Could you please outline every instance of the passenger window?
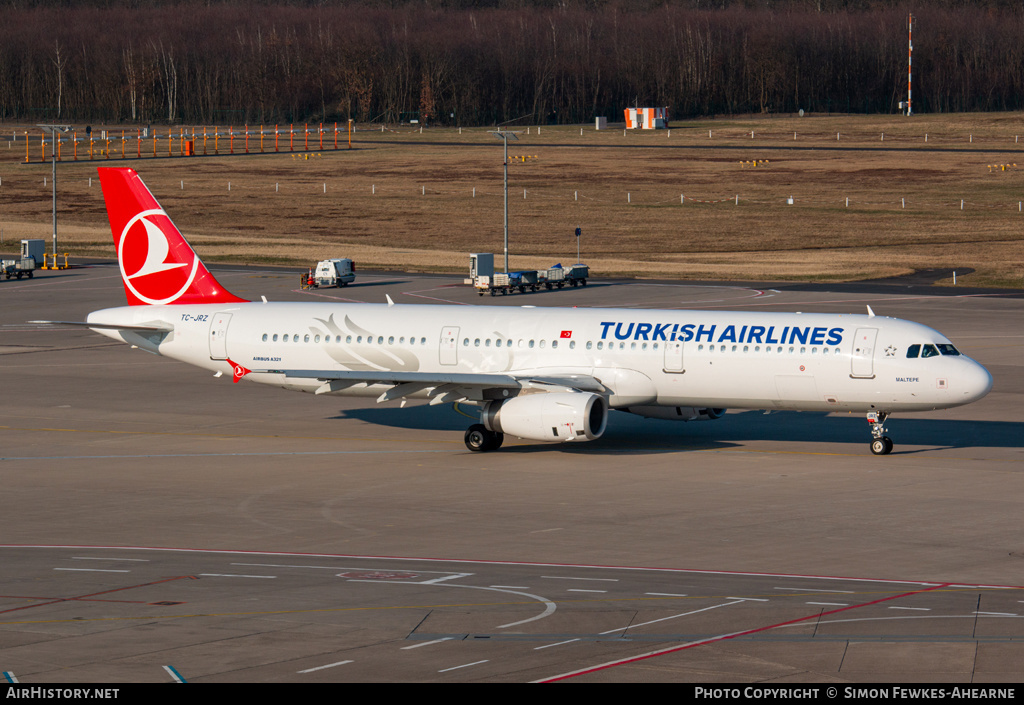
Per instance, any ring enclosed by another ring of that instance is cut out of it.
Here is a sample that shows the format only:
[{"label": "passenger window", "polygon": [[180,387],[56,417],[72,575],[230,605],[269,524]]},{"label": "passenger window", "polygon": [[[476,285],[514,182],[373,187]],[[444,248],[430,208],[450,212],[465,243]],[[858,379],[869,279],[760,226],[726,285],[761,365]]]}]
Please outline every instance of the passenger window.
[{"label": "passenger window", "polygon": [[592,348],[592,341],[587,341],[586,345],[586,349],[589,350],[593,349]]},{"label": "passenger window", "polygon": [[467,338],[465,338],[463,342],[463,346],[466,347],[469,345],[469,339]]},{"label": "passenger window", "polygon": [[268,334],[263,334],[262,337],[262,342],[267,342],[268,340]]},{"label": "passenger window", "polygon": [[320,335],[315,335],[314,341],[315,343],[319,343],[320,341]]},{"label": "passenger window", "polygon": [[539,341],[539,345],[541,349],[545,348],[546,344],[546,341],[542,339],[542,340]]},{"label": "passenger window", "polygon": [[556,349],[558,346],[558,342],[557,340],[553,340],[551,345],[552,349]]},{"label": "passenger window", "polygon": [[273,334],[272,340],[273,342],[277,342],[278,340],[278,334]]},{"label": "passenger window", "polygon": [[349,336],[346,336],[346,342],[347,344],[351,344],[352,340],[352,336],[351,335],[347,335]]},{"label": "passenger window", "polygon": [[569,342],[569,348],[571,349],[575,349],[575,341],[570,340],[572,341]]},{"label": "passenger window", "polygon": [[475,347],[479,347],[481,342],[480,339],[475,339],[474,341],[474,345]]},{"label": "passenger window", "polygon": [[909,346],[907,350],[906,357],[909,358],[917,358],[919,355],[921,346],[919,344],[915,344]]},{"label": "passenger window", "polygon": [[598,350],[602,350],[603,348],[603,341],[599,341],[597,344],[597,348]]},{"label": "passenger window", "polygon": [[927,358],[940,355],[935,346],[930,344],[926,344],[922,346],[922,351],[921,358]]},{"label": "passenger window", "polygon": [[378,336],[377,343],[380,345],[384,344],[383,343],[383,336]]},{"label": "passenger window", "polygon": [[284,334],[283,337],[283,342],[289,342],[289,336],[288,334]]},{"label": "passenger window", "polygon": [[393,336],[389,336],[388,340],[388,344],[391,345],[395,344],[394,343],[394,338]]},{"label": "passenger window", "polygon": [[307,333],[304,337],[304,342],[307,343],[310,341],[310,337]]}]

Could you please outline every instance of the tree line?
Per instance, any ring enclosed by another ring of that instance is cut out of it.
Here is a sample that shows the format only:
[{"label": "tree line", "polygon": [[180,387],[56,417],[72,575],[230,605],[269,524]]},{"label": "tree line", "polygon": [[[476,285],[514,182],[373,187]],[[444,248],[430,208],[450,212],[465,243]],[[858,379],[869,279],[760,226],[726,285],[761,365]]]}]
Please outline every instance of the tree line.
[{"label": "tree line", "polygon": [[58,2],[7,2],[0,17],[0,119],[10,121],[220,124],[354,121],[394,123],[407,120],[456,125],[580,123],[602,115],[618,122],[625,106],[668,106],[671,118],[733,113],[894,113],[907,90],[908,8],[914,13],[913,94],[915,112],[1018,110],[1024,106],[1024,9],[1019,2],[922,0],[912,5],[869,0],[716,1],[474,0],[327,2],[70,1]]}]

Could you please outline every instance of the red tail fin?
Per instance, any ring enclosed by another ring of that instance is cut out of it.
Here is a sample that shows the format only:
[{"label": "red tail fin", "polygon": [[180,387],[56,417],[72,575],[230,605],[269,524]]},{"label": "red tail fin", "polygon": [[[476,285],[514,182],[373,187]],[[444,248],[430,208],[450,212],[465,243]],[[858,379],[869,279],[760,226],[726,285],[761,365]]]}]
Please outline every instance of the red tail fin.
[{"label": "red tail fin", "polygon": [[130,168],[99,168],[99,174],[128,303],[135,305],[190,304],[245,302],[223,288],[206,268],[134,170]]}]

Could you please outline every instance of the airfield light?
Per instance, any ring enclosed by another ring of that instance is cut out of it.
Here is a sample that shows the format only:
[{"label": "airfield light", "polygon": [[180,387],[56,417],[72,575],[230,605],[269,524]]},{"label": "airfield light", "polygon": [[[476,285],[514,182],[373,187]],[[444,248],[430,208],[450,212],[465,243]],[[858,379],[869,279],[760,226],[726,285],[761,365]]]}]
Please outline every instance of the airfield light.
[{"label": "airfield light", "polygon": [[[54,260],[56,264],[57,244],[56,203],[56,176],[57,134],[70,131],[71,125],[42,124],[36,125],[51,136],[51,143],[52,181],[52,232]],[[45,260],[43,264],[45,268]]]},{"label": "airfield light", "polygon": [[509,272],[508,218],[508,151],[507,147],[509,138],[518,142],[517,131],[496,130],[489,133],[504,141],[504,156],[503,160],[504,178],[504,272]]}]

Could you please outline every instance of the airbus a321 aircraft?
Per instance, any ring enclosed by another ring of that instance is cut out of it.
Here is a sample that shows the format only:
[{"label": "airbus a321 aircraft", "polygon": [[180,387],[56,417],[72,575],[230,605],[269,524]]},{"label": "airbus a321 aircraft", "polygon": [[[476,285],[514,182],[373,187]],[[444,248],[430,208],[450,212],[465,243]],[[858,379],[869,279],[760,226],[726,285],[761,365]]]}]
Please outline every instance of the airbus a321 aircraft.
[{"label": "airbus a321 aircraft", "polygon": [[680,420],[718,419],[727,408],[866,413],[871,433],[871,452],[883,456],[894,448],[883,424],[890,414],[948,408],[974,402],[989,393],[993,378],[983,366],[961,354],[943,334],[917,323],[873,315],[835,314],[425,305],[345,303],[248,302],[228,292],[213,277],[132,168],[100,168],[100,178],[129,306],[94,311],[83,325],[113,339],[240,380],[318,394],[376,397],[377,401],[428,399],[431,404],[462,402],[478,406],[481,420],[465,432],[465,443],[472,452],[499,449],[505,434],[538,442],[576,442],[597,439],[605,432],[610,408],[652,418]]}]

